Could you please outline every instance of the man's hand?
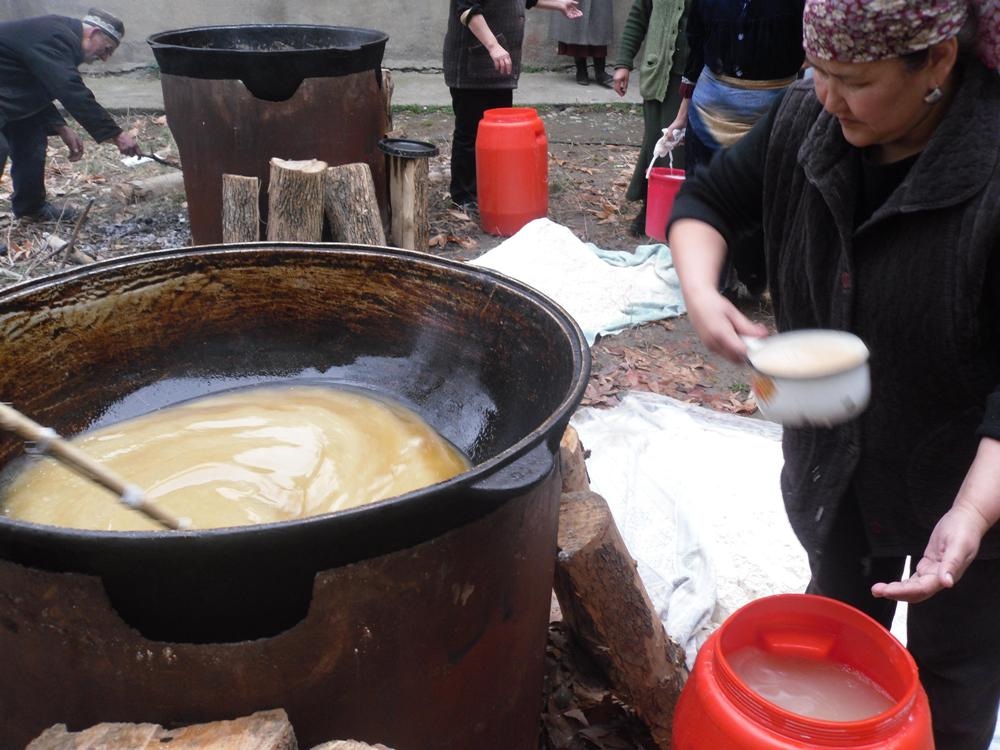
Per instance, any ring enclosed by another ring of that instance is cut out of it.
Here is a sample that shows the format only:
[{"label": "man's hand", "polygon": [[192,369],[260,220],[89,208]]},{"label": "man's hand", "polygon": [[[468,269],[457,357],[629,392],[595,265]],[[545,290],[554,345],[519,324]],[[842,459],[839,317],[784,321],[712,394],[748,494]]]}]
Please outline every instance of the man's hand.
[{"label": "man's hand", "polygon": [[77,133],[67,125],[63,125],[57,129],[57,133],[69,150],[69,161],[74,162],[79,161],[82,157],[84,153],[84,143]]},{"label": "man's hand", "polygon": [[121,154],[128,156],[138,156],[140,153],[140,148],[138,142],[131,134],[126,131],[121,131],[113,140]]}]

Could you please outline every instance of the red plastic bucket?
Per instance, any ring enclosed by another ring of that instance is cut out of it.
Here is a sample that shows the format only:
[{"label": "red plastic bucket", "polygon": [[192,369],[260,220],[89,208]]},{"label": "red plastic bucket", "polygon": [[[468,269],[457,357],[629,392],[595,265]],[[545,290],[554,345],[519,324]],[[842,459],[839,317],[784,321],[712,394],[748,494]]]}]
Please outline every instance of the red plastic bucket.
[{"label": "red plastic bucket", "polygon": [[651,171],[648,179],[645,234],[661,242],[666,242],[666,227],[672,208],[674,200],[685,178],[685,171],[681,169],[654,167]]},{"label": "red plastic bucket", "polygon": [[497,108],[487,110],[478,126],[476,145],[478,207],[482,231],[499,236],[511,236],[531,220],[548,216],[548,160],[547,139],[543,123],[534,108]]},{"label": "red plastic bucket", "polygon": [[[682,692],[675,713],[672,737],[674,750],[798,750],[822,748],[881,750],[934,750],[928,701],[919,680],[915,663],[904,647],[882,626],[858,610],[835,600],[804,594],[770,596],[750,603],[731,615],[701,648],[693,671]],[[738,677],[728,657],[751,645],[775,655],[808,658],[844,666],[869,678],[894,701],[887,710],[859,721],[831,721],[812,718],[784,709],[760,696]]]}]

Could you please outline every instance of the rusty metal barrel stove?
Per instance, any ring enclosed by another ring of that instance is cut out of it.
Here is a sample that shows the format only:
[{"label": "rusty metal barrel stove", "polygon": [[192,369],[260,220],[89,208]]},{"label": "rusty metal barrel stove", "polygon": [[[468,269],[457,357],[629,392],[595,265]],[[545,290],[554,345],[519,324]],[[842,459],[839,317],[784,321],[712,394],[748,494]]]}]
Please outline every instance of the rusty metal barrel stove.
[{"label": "rusty metal barrel stove", "polygon": [[[275,245],[262,243],[159,251],[110,260],[10,287],[0,292],[0,397],[67,437],[201,394],[263,382],[322,381],[381,393],[413,409],[472,460],[472,468],[454,478],[402,496],[322,516],[247,527],[166,532],[82,531],[28,523],[0,515],[0,748],[21,747],[55,722],[76,730],[101,722],[149,722],[172,726],[226,719],[279,707],[287,710],[302,748],[344,737],[409,750],[536,750],[561,484],[558,460],[560,438],[588,383],[589,350],[578,326],[562,309],[533,290],[492,271],[405,250],[342,245]],[[23,455],[23,443],[0,434],[0,467]]]},{"label": "rusty metal barrel stove", "polygon": [[371,168],[383,221],[388,215],[384,156],[376,147],[387,130],[381,63],[388,36],[381,31],[359,28],[309,25],[240,25],[197,27],[156,33],[148,39],[159,66],[168,125],[177,143],[182,164],[193,241],[197,246],[222,242],[222,175],[226,173],[260,178],[262,222],[266,222],[269,159],[319,159],[333,165],[364,161]]}]

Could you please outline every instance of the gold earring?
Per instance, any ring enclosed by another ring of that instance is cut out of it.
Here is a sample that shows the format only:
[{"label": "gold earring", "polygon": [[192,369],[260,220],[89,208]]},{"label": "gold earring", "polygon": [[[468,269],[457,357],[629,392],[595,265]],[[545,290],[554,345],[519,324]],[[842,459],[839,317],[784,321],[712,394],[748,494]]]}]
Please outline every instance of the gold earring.
[{"label": "gold earring", "polygon": [[923,98],[928,105],[933,105],[939,102],[943,98],[943,93],[940,87],[936,86]]}]

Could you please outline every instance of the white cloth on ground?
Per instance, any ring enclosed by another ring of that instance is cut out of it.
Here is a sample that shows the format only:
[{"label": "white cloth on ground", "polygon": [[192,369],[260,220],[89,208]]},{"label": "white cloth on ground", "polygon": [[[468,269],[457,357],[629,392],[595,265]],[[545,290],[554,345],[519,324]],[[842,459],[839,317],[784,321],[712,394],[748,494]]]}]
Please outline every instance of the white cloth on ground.
[{"label": "white cloth on ground", "polygon": [[609,409],[581,408],[571,421],[589,455],[586,463],[593,490],[605,498],[629,551],[639,564],[639,574],[670,636],[684,648],[690,668],[703,641],[735,610],[754,599],[772,594],[804,591],[809,578],[807,559],[788,523],[780,494],[781,428],[774,423],[712,411],[652,393],[630,392],[617,407]]},{"label": "white cloth on ground", "polygon": [[603,250],[576,237],[569,228],[547,219],[537,219],[528,223],[514,235],[470,263],[495,270],[529,285],[561,306],[577,321],[591,346],[599,335],[615,333],[645,322],[679,316],[686,311],[669,248],[663,244],[641,245],[632,252]]}]

